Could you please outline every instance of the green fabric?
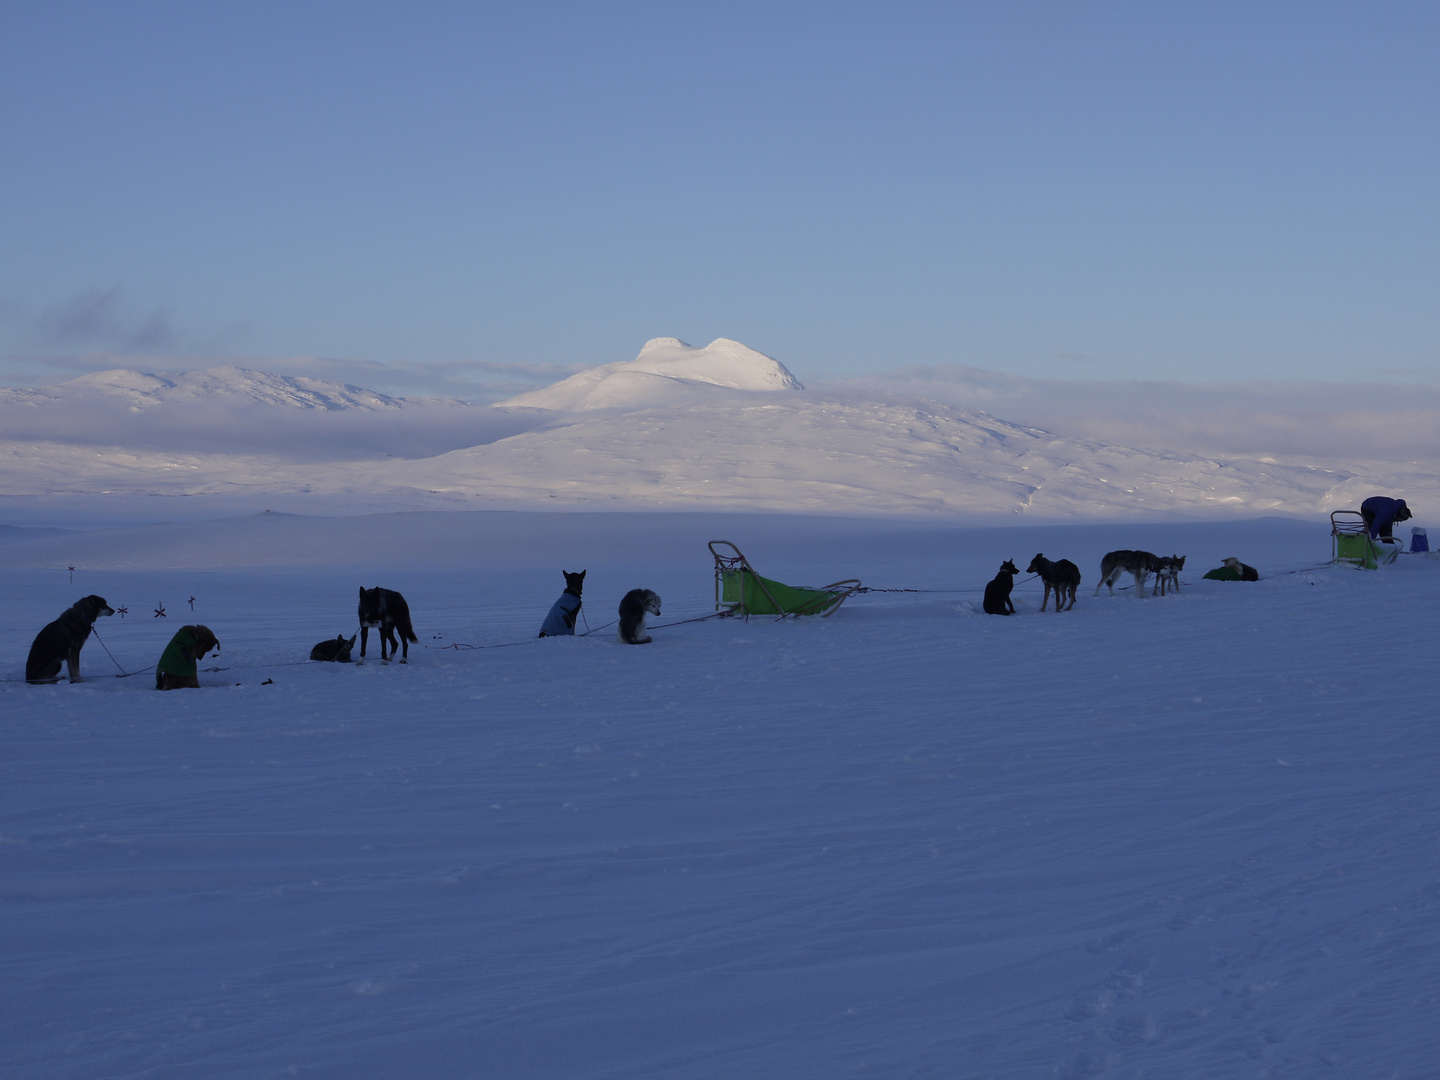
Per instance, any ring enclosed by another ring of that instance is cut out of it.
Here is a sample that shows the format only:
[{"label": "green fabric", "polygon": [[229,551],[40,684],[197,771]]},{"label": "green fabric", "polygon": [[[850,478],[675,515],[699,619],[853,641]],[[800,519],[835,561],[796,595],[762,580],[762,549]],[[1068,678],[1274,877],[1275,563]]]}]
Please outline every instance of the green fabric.
[{"label": "green fabric", "polygon": [[1367,533],[1353,534],[1340,533],[1335,535],[1335,560],[1340,561],[1348,561],[1368,569],[1377,569],[1378,561],[1377,546]]},{"label": "green fabric", "polygon": [[[817,614],[826,611],[844,597],[844,593],[789,586],[755,574],[745,569],[722,571],[722,603],[739,605],[737,609],[741,614]],[[761,587],[761,581],[779,606],[778,609]]]},{"label": "green fabric", "polygon": [[183,650],[188,647],[193,647],[196,643],[195,637],[186,628],[182,628],[174,636],[164,651],[157,667],[157,674],[177,676],[195,676],[197,672],[197,662],[189,658]]},{"label": "green fabric", "polygon": [[1203,575],[1204,579],[1231,581],[1239,581],[1243,580],[1240,571],[1234,568],[1226,566],[1222,566],[1208,572]]}]

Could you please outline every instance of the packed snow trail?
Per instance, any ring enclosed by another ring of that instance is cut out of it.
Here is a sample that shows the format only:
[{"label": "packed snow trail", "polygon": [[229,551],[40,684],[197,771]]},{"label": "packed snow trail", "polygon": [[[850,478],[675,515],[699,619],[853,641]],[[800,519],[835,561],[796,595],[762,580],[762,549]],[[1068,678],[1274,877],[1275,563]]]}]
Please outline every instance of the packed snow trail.
[{"label": "packed snow trail", "polygon": [[[1433,721],[1437,678],[1428,614],[1440,599],[1440,561],[1415,558],[1381,571],[1282,572],[1324,559],[1325,531],[1286,523],[993,532],[775,520],[745,550],[780,580],[819,581],[835,570],[918,588],[969,587],[1010,555],[1064,554],[1091,577],[1108,547],[1178,548],[1193,558],[1180,596],[1082,598],[1072,612],[1038,615],[1039,583],[1015,587],[1016,619],[978,615],[978,596],[894,593],[853,598],[833,620],[713,620],[661,630],[646,648],[623,647],[607,632],[491,651],[444,648],[532,636],[578,552],[591,551],[585,601],[593,622],[636,584],[664,594],[667,620],[710,610],[709,559],[690,534],[719,533],[717,521],[619,520],[532,545],[519,515],[441,559],[414,557],[425,522],[363,521],[371,545],[412,551],[411,566],[282,565],[295,549],[274,530],[254,540],[255,568],[78,569],[75,582],[0,553],[5,676],[17,672],[34,629],[86,591],[145,612],[103,627],[117,658],[156,656],[174,627],[149,615],[154,600],[190,596],[225,648],[202,690],[159,694],[135,677],[47,687],[0,684],[8,740],[0,777],[0,936],[8,971],[0,993],[0,1060],[14,1077],[709,1077],[957,1076],[1420,1077],[1433,1074],[1433,979],[1440,939],[1440,760]],[[421,640],[408,665],[295,663],[353,620],[357,583],[404,591]],[[1254,585],[1193,580],[1225,554],[1248,555],[1266,578]],[[114,560],[167,558],[157,533],[111,535]],[[509,534],[517,558],[501,562],[489,547]]]}]

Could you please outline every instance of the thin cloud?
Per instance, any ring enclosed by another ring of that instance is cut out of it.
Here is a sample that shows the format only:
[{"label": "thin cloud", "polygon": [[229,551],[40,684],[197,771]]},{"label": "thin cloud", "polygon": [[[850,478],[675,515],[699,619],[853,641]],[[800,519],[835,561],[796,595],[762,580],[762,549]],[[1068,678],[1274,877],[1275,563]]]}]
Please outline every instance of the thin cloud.
[{"label": "thin cloud", "polygon": [[1111,358],[1071,351],[1056,351],[1055,358],[1063,362],[1087,365],[1105,365],[1118,363]]},{"label": "thin cloud", "polygon": [[139,315],[130,312],[119,287],[107,289],[90,289],[62,303],[47,309],[30,319],[27,337],[43,348],[61,348],[99,345],[102,349],[117,351],[169,349],[176,345],[178,336],[171,314],[161,307]]}]

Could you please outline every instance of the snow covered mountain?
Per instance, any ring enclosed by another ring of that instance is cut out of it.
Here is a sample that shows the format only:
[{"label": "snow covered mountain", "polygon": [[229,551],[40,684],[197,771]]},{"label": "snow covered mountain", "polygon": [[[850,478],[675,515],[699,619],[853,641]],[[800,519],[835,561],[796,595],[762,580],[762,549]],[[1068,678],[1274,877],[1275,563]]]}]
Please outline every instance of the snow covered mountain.
[{"label": "snow covered mountain", "polygon": [[326,411],[451,407],[465,404],[455,399],[405,399],[390,397],[360,387],[329,381],[279,375],[228,366],[223,366],[196,372],[155,374],[126,369],[105,371],[83,376],[55,386],[18,389],[0,388],[0,409],[19,407],[41,408],[63,403],[100,402],[137,411],[175,405],[226,404],[233,407],[259,405]]},{"label": "snow covered mountain", "polygon": [[177,376],[111,371],[43,389],[0,391],[0,522],[36,525],[77,524],[97,505],[125,507],[154,519],[157,496],[186,496],[187,505],[167,504],[164,515],[213,516],[258,508],[302,513],[524,507],[718,509],[1050,519],[1179,518],[1283,513],[1313,515],[1350,507],[1377,490],[1406,497],[1415,505],[1440,505],[1440,483],[1427,464],[1226,458],[1129,447],[1009,423],[975,410],[874,392],[808,393],[780,362],[725,338],[699,350],[670,337],[649,341],[635,360],[599,367],[495,407],[448,400],[392,398],[353,386],[226,368]]},{"label": "snow covered mountain", "polygon": [[[0,390],[0,452],[17,467],[43,445],[39,466],[53,483],[86,482],[83,465],[78,473],[67,448],[80,447],[160,456],[238,454],[307,461],[429,456],[490,441],[537,425],[535,417],[517,411],[476,406],[452,398],[398,398],[340,382],[279,375],[229,366],[184,373],[149,373],[125,369],[98,372],[52,386]],[[84,454],[103,470],[115,454],[94,455]]]},{"label": "snow covered mountain", "polygon": [[582,372],[556,384],[509,399],[501,404],[572,412],[602,409],[651,407],[710,399],[714,391],[736,390],[768,392],[805,389],[779,361],[735,341],[720,337],[704,348],[695,348],[671,336],[649,340],[635,360],[609,364]]}]

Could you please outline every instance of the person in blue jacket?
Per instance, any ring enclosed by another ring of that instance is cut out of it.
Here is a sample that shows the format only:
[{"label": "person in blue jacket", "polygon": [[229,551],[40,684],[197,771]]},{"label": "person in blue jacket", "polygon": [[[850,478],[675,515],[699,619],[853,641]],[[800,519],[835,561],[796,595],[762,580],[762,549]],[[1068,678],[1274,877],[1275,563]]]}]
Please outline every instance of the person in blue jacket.
[{"label": "person in blue jacket", "polygon": [[573,636],[575,623],[582,605],[581,595],[586,570],[578,573],[562,572],[566,583],[566,587],[560,598],[552,606],[539,633],[539,637],[564,636]]},{"label": "person in blue jacket", "polygon": [[1413,516],[1403,499],[1394,499],[1383,496],[1374,496],[1364,500],[1361,506],[1361,514],[1373,539],[1393,539],[1392,531],[1394,524],[1408,520]]}]

